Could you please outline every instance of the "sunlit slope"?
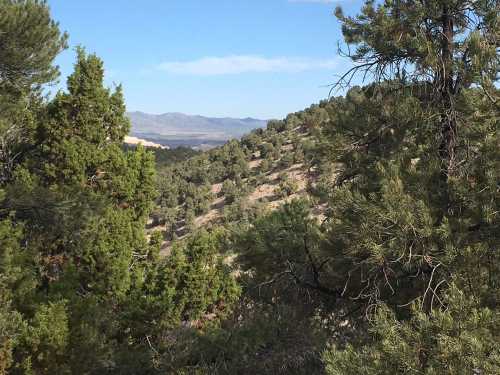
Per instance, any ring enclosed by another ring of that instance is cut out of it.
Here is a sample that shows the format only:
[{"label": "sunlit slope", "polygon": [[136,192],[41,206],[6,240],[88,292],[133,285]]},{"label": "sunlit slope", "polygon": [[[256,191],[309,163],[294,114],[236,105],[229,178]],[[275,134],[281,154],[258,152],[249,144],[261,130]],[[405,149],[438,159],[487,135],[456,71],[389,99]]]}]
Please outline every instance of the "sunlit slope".
[{"label": "sunlit slope", "polygon": [[315,190],[319,176],[314,166],[315,152],[322,126],[328,119],[326,111],[316,104],[306,110],[290,115],[283,121],[270,121],[265,129],[257,129],[242,137],[241,141],[232,140],[222,146],[196,156],[184,162],[161,168],[158,181],[160,194],[157,205],[149,224],[149,230],[162,230],[164,239],[163,249],[167,253],[173,241],[182,240],[198,229],[240,222],[278,207],[296,198],[311,198],[315,213],[321,219],[324,207],[311,193]]}]

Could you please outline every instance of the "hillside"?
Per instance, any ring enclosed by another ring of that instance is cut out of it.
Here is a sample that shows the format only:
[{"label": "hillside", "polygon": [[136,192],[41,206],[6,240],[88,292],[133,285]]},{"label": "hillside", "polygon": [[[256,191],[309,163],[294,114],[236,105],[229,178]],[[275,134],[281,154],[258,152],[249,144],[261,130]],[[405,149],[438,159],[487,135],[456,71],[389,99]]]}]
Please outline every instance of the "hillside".
[{"label": "hillside", "polygon": [[162,231],[164,240],[162,247],[163,254],[169,254],[173,240],[182,241],[199,228],[214,228],[221,225],[234,224],[247,219],[258,211],[260,214],[277,209],[285,203],[300,198],[309,199],[312,205],[314,215],[322,220],[326,206],[313,195],[319,175],[313,166],[314,160],[313,154],[318,142],[317,136],[322,124],[327,118],[325,110],[316,104],[304,111],[292,114],[282,121],[271,120],[266,129],[256,129],[242,137],[241,141],[233,140],[221,146],[174,165],[161,167],[159,179],[160,199],[148,225],[148,231]]},{"label": "hillside", "polygon": [[129,112],[128,115],[132,125],[131,134],[144,139],[172,147],[179,146],[189,146],[198,147],[219,145],[230,139],[238,138],[254,129],[264,127],[267,121],[250,118],[239,119],[235,118],[217,118],[194,115],[188,115],[181,113],[166,113],[157,115],[140,112]]}]

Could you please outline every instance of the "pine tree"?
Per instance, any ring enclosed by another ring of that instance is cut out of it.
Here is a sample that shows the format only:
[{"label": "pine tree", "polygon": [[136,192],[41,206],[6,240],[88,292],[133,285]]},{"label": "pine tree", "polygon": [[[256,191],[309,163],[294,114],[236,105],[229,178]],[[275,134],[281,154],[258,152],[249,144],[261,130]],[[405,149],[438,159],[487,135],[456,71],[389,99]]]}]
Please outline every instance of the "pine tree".
[{"label": "pine tree", "polygon": [[35,1],[19,1],[1,0],[0,5],[0,250],[0,374],[6,374],[15,362],[15,349],[22,340],[27,324],[19,310],[19,302],[29,300],[37,283],[34,279],[31,267],[31,254],[22,250],[21,243],[24,232],[23,224],[16,220],[9,197],[9,186],[18,167],[28,156],[33,147],[38,113],[41,107],[40,86],[53,81],[58,77],[58,69],[53,64],[54,57],[66,46],[66,35],[61,33],[58,26],[50,17],[49,10],[45,2]]},{"label": "pine tree", "polygon": [[33,0],[1,0],[0,5],[0,43],[1,47],[0,54],[0,89],[3,101],[9,98],[4,95],[9,94],[17,96],[28,93],[34,89],[38,89],[42,85],[52,81],[58,77],[58,68],[52,64],[55,57],[66,45],[67,35],[60,32],[58,24],[51,19],[49,9],[45,1]]},{"label": "pine tree", "polygon": [[342,23],[342,28],[346,43],[357,45],[355,52],[348,55],[356,65],[340,79],[339,84],[349,83],[353,76],[360,72],[370,75],[377,80],[395,81],[399,83],[420,83],[429,94],[427,105],[432,105],[434,113],[439,117],[440,142],[437,150],[442,163],[441,175],[445,183],[447,178],[455,174],[462,161],[457,137],[464,122],[460,112],[460,96],[465,89],[478,85],[489,99],[497,102],[494,83],[498,78],[499,59],[498,54],[499,15],[500,6],[497,0],[472,1],[468,0],[443,0],[421,1],[389,0],[376,7],[375,1],[367,1],[362,10],[362,14],[356,17],[345,17],[339,7],[335,13]]},{"label": "pine tree", "polygon": [[58,25],[51,19],[47,3],[42,1],[2,0],[0,4],[0,178],[0,184],[6,183],[10,178],[15,165],[21,163],[32,148],[34,134],[36,127],[35,113],[40,110],[41,93],[40,89],[42,85],[53,82],[59,76],[58,68],[52,64],[57,54],[66,47],[67,35],[60,32]]},{"label": "pine tree", "polygon": [[494,373],[498,371],[499,352],[494,342],[498,340],[498,227],[498,146],[497,126],[498,122],[497,90],[494,85],[498,77],[498,55],[499,5],[497,1],[402,1],[386,1],[380,6],[369,0],[358,17],[346,17],[338,10],[346,42],[358,46],[350,56],[357,65],[344,75],[341,83],[348,83],[356,72],[371,74],[377,82],[367,88],[350,90],[345,99],[334,99],[330,105],[330,122],[325,131],[324,154],[338,169],[330,197],[329,231],[331,259],[330,264],[336,271],[331,280],[338,278],[338,286],[344,284],[343,295],[372,308],[365,311],[374,318],[374,338],[360,333],[359,341],[344,348],[340,345],[325,353],[328,374],[378,373],[408,373],[423,374],[473,372],[478,373]]}]

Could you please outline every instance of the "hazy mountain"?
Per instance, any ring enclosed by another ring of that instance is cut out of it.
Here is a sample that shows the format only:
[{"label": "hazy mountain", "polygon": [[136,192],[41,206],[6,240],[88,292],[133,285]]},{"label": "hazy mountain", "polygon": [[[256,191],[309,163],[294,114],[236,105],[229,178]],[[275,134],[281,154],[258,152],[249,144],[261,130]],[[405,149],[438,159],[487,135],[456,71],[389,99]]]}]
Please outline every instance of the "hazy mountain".
[{"label": "hazy mountain", "polygon": [[129,112],[128,115],[130,117],[132,125],[131,134],[138,137],[174,147],[181,145],[197,146],[208,145],[216,145],[233,138],[238,138],[256,128],[265,127],[268,121],[251,118],[237,119],[239,118],[214,118],[195,115],[188,115],[181,113],[168,113],[157,115],[140,112]]}]

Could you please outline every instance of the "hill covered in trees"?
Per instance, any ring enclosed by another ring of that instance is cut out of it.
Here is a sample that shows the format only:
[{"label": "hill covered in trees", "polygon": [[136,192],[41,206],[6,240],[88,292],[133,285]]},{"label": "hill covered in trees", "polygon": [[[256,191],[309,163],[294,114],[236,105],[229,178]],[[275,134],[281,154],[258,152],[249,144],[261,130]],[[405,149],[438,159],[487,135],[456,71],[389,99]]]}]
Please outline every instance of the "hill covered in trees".
[{"label": "hill covered in trees", "polygon": [[500,240],[499,205],[498,66],[499,5],[497,1],[386,1],[382,6],[368,1],[358,17],[345,17],[340,9],[336,12],[354,65],[337,83],[345,86],[358,74],[370,76],[371,82],[293,114],[209,151],[147,149],[122,145],[130,127],[120,86],[112,91],[103,85],[103,61],[81,48],[65,89],[49,100],[43,94],[44,87],[59,76],[53,60],[66,45],[67,37],[52,20],[46,3],[36,1],[0,0],[0,273],[0,374],[496,374],[500,372],[499,249]]},{"label": "hill covered in trees", "polygon": [[[319,188],[320,173],[314,162],[319,132],[324,121],[328,120],[327,101],[291,115],[281,121],[274,120],[269,122],[266,129],[257,129],[242,137],[241,141],[233,140],[220,147],[213,149],[177,163],[158,166],[158,194],[157,205],[152,214],[151,230],[164,232],[164,249],[168,250],[173,239],[180,239],[202,227],[206,228],[235,223],[241,223],[249,218],[276,208],[284,203],[300,197],[306,198]],[[318,214],[322,213],[324,206],[318,202],[316,209]]]}]

